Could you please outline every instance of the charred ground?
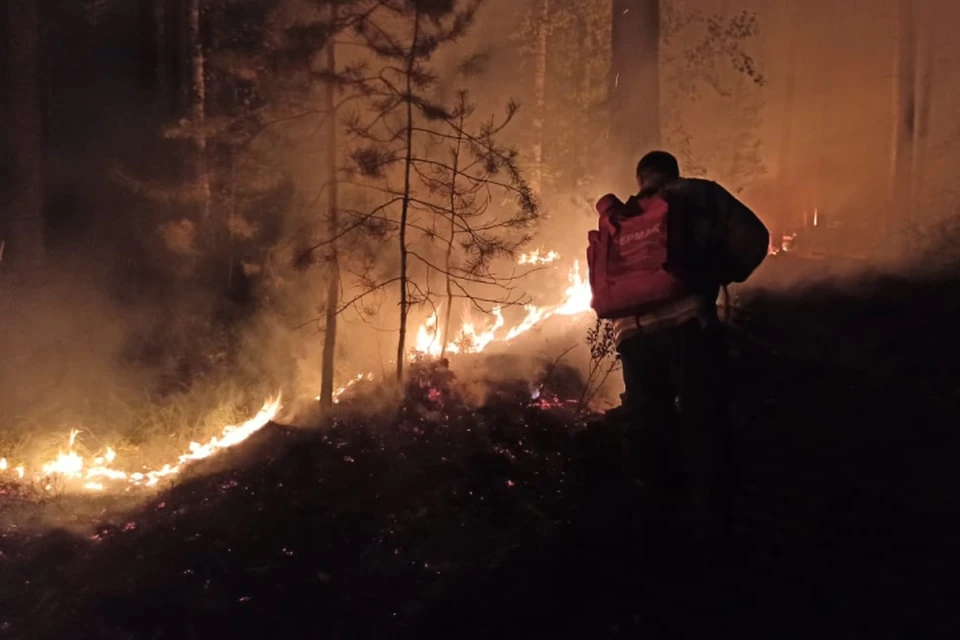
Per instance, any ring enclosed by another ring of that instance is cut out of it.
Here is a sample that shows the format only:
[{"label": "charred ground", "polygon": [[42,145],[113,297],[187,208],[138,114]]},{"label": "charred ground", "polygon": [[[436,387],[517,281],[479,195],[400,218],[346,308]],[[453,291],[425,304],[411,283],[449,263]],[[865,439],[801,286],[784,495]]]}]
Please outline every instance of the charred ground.
[{"label": "charred ground", "polygon": [[941,637],[957,632],[950,549],[957,538],[956,449],[958,335],[953,327],[960,305],[955,277],[915,281],[873,277],[856,288],[823,286],[786,296],[759,293],[746,298],[733,335],[736,413],[744,476],[737,504],[735,549],[723,559],[698,557],[680,540],[654,535],[659,529],[632,506],[635,493],[610,464],[616,425],[609,419],[576,420],[565,408],[530,402],[527,385],[502,382],[479,410],[458,403],[455,396],[424,398],[399,420],[374,417],[339,420],[318,431],[271,426],[133,512],[106,517],[95,538],[59,531],[31,537],[8,529],[0,541],[0,638],[109,638],[650,637],[720,636]]}]

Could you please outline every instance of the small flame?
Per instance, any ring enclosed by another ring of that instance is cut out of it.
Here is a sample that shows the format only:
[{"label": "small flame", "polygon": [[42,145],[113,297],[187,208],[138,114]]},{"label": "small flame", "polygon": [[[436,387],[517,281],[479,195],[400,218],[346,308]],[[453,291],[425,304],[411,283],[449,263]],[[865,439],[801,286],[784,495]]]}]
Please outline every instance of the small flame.
[{"label": "small flame", "polygon": [[431,315],[418,329],[415,346],[415,352],[423,354],[428,354],[435,357],[439,356],[442,350],[441,332],[437,326],[439,309],[434,311]]},{"label": "small flame", "polygon": [[510,341],[520,335],[527,332],[547,317],[547,310],[533,305],[525,305],[526,316],[520,323],[509,330],[505,336],[504,341]]},{"label": "small flame", "polygon": [[793,233],[783,235],[781,241],[781,250],[784,252],[789,252],[793,247],[794,241],[797,236],[797,232],[791,232]]},{"label": "small flame", "polygon": [[43,476],[49,476],[57,474],[70,477],[81,474],[84,464],[83,458],[71,450],[66,453],[59,453],[56,459],[47,463],[42,466]]},{"label": "small flame", "polygon": [[491,310],[494,321],[491,327],[482,331],[478,331],[473,321],[468,318],[463,323],[456,339],[448,345],[446,350],[451,353],[458,353],[462,351],[468,353],[478,353],[483,351],[490,343],[494,341],[496,332],[505,325],[505,321],[500,307],[496,307]]},{"label": "small flame", "polygon": [[818,227],[818,214],[819,216],[818,208],[814,208],[813,214],[813,218],[812,223],[814,227]]},{"label": "small flame", "polygon": [[554,312],[558,315],[568,316],[583,313],[591,309],[592,292],[588,281],[585,280],[581,274],[579,261],[575,259],[573,267],[568,274],[569,285],[565,291],[565,299],[562,305]]},{"label": "small flame", "polygon": [[[367,373],[365,374],[361,373],[348,381],[347,383],[333,391],[332,396],[333,403],[335,404],[339,403],[340,397],[350,388],[363,380],[372,381],[374,377],[372,373]],[[321,396],[317,396],[316,400],[319,400]]]},{"label": "small flame", "polygon": [[521,254],[518,259],[518,265],[542,265],[552,263],[559,259],[559,255],[556,251],[552,251],[541,253],[540,248],[529,253]]}]

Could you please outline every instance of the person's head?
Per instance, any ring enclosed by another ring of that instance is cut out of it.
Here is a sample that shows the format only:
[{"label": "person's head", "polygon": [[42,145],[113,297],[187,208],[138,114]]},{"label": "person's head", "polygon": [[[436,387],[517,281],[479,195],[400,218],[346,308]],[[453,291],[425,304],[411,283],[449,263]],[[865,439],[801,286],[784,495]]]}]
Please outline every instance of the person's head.
[{"label": "person's head", "polygon": [[642,157],[637,166],[636,171],[637,184],[641,191],[657,188],[680,177],[679,166],[676,157],[666,151],[656,150],[648,153]]}]

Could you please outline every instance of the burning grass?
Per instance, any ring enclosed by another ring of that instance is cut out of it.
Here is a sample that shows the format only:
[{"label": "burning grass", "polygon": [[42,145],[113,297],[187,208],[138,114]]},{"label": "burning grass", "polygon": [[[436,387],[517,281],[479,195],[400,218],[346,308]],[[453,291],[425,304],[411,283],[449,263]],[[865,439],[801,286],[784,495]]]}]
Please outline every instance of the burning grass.
[{"label": "burning grass", "polygon": [[[249,402],[230,401],[230,390],[224,387],[212,390],[199,385],[190,391],[154,401],[147,396],[138,406],[109,395],[98,404],[92,400],[73,414],[60,405],[38,407],[35,414],[4,420],[0,445],[0,479],[8,484],[19,482],[30,486],[48,497],[54,497],[65,491],[122,491],[137,487],[150,487],[179,472],[184,464],[210,455],[217,450],[240,441],[274,417],[279,409],[279,397],[269,401],[260,412],[249,408]],[[220,396],[223,400],[210,411],[210,401]],[[69,427],[63,421],[65,415],[70,415]]]}]

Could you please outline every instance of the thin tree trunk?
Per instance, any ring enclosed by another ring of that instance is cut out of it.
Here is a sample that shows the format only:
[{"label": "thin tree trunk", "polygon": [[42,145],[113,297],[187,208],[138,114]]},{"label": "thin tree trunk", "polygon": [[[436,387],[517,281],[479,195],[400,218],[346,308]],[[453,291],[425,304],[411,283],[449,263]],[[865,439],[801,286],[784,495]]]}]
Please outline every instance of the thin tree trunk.
[{"label": "thin tree trunk", "polygon": [[535,58],[535,73],[534,77],[535,109],[533,120],[534,139],[533,154],[533,170],[531,174],[530,185],[533,192],[539,197],[541,193],[543,174],[543,155],[547,69],[549,30],[549,0],[539,0],[537,23],[537,36]]},{"label": "thin tree trunk", "polygon": [[12,240],[6,248],[7,257],[19,267],[28,271],[42,267],[44,256],[43,129],[40,108],[38,78],[39,34],[40,24],[36,0],[8,0],[9,103],[11,126],[10,137],[14,161],[11,192],[13,215]]},{"label": "thin tree trunk", "polygon": [[206,112],[206,93],[205,60],[202,36],[202,21],[201,0],[189,0],[188,11],[188,23],[191,72],[191,118],[196,157],[195,181],[197,191],[201,204],[201,221],[208,222],[210,214],[211,192],[208,157],[207,138],[205,130]]},{"label": "thin tree trunk", "polygon": [[[787,13],[788,48],[785,78],[785,87],[778,154],[777,183],[780,195],[773,240],[775,247],[780,248],[787,216],[792,215],[793,193],[791,170],[796,75],[797,71],[797,38],[795,24],[795,5],[793,0],[788,0],[786,9]],[[795,224],[795,220],[790,220],[791,227]]]},{"label": "thin tree trunk", "polygon": [[621,158],[617,161],[622,168],[614,172],[625,179],[634,177],[633,164],[646,152],[659,147],[661,142],[660,75],[660,0],[613,0],[612,49],[612,77],[611,106],[612,133]]},{"label": "thin tree trunk", "polygon": [[170,113],[178,120],[183,117],[184,111],[188,110],[191,103],[189,95],[191,84],[189,76],[190,40],[188,36],[186,3],[190,0],[168,0],[166,4],[166,17],[165,21],[167,50],[166,62],[167,66],[167,82],[169,83]]},{"label": "thin tree trunk", "polygon": [[156,79],[155,88],[158,96],[163,96],[167,81],[167,58],[168,53],[167,44],[167,0],[153,0],[153,13],[155,61],[155,75]]},{"label": "thin tree trunk", "polygon": [[914,129],[916,115],[914,69],[915,71],[915,51],[912,0],[900,0],[899,7],[897,48],[894,62],[895,66],[893,92],[893,131],[891,149],[891,177],[890,182],[892,211],[900,217],[909,216],[910,203],[910,190],[912,181]]},{"label": "thin tree trunk", "polygon": [[236,150],[231,148],[227,150],[229,166],[229,187],[227,237],[227,259],[226,280],[228,292],[232,290],[233,284],[236,245],[235,222],[237,217],[236,196],[236,159],[237,155]]},{"label": "thin tree trunk", "polygon": [[148,92],[154,87],[156,80],[154,76],[156,68],[154,57],[156,52],[154,44],[155,23],[154,16],[154,0],[138,0],[138,24],[140,39],[139,61],[140,65],[139,76],[140,86],[144,96],[148,98]]},{"label": "thin tree trunk", "polygon": [[445,257],[445,279],[447,304],[441,337],[441,358],[445,355],[446,347],[450,340],[450,330],[452,318],[453,299],[452,276],[452,263],[455,234],[456,190],[459,171],[459,159],[462,148],[465,114],[461,113],[459,123],[456,148],[453,157],[452,176],[450,190],[450,225]]},{"label": "thin tree trunk", "polygon": [[[333,399],[338,312],[340,287],[339,258],[336,237],[339,231],[337,145],[337,131],[338,123],[333,79],[336,73],[336,43],[332,37],[328,42],[326,59],[327,71],[331,78],[326,88],[327,132],[327,167],[329,198],[328,233],[331,239],[327,259],[330,269],[326,299],[325,328],[322,358],[322,375],[320,395],[320,405],[323,412],[332,409]],[[331,23],[335,23],[337,18],[336,4],[331,7]]]},{"label": "thin tree trunk", "polygon": [[408,250],[406,242],[407,223],[411,196],[411,177],[413,150],[413,81],[412,77],[416,60],[420,25],[420,13],[418,8],[415,12],[412,41],[406,68],[406,126],[404,180],[399,234],[400,254],[400,322],[397,353],[396,371],[398,384],[402,381],[405,360],[407,324],[409,307],[408,292]]},{"label": "thin tree trunk", "polygon": [[[821,207],[824,201],[824,184],[829,174],[828,160],[832,157],[829,143],[833,138],[827,134],[831,121],[830,117],[833,113],[831,96],[833,95],[835,76],[834,52],[831,46],[831,40],[837,36],[837,30],[823,28],[818,39],[818,50],[821,57],[818,61],[821,70],[819,86],[819,111],[817,131],[817,170],[815,175],[813,200],[810,204],[815,208],[811,213],[811,224],[819,227],[822,214]],[[830,25],[836,24],[838,16],[834,10],[824,14]]]},{"label": "thin tree trunk", "polygon": [[924,31],[922,19],[914,15],[913,25],[914,29],[913,41],[915,48],[914,75],[914,117],[912,129],[913,134],[911,156],[910,208],[915,212],[920,202],[923,185],[925,153],[927,140],[930,103],[930,54],[929,39]]}]

